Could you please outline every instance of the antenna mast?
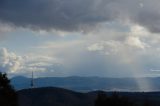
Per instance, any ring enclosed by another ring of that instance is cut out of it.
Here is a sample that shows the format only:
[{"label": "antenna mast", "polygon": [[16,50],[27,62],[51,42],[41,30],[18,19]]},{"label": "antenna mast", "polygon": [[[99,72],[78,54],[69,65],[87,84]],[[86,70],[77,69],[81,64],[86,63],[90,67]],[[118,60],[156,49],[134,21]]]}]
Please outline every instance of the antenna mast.
[{"label": "antenna mast", "polygon": [[34,88],[34,74],[32,70],[32,74],[31,83],[31,88]]}]

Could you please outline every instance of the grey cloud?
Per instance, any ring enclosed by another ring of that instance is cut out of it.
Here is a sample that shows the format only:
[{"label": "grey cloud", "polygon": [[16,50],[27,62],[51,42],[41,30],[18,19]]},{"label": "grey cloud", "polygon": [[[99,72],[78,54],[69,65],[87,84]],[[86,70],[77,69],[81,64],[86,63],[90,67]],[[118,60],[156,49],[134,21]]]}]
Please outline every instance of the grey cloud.
[{"label": "grey cloud", "polygon": [[38,29],[50,30],[52,29],[70,31],[85,30],[88,28],[90,28],[97,25],[97,24],[109,21],[119,20],[124,22],[128,20],[132,21],[131,22],[139,24],[149,29],[150,31],[155,32],[159,32],[160,30],[160,24],[159,19],[160,21],[159,7],[160,1],[154,0],[120,0],[66,0],[13,0],[15,1],[9,0],[1,0],[0,3],[0,19],[1,23],[6,23],[14,25],[20,27],[25,27],[29,28]]},{"label": "grey cloud", "polygon": [[133,0],[135,1],[129,0],[121,0],[120,3],[115,2],[113,8],[116,8],[117,13],[116,17],[120,17],[123,21],[128,20],[132,22],[133,23],[138,24],[146,28],[150,31],[152,32],[159,33],[160,31],[160,17],[159,8],[160,10],[159,6],[160,2],[159,0]]},{"label": "grey cloud", "polygon": [[150,31],[155,32],[159,32],[160,30],[160,24],[159,19],[160,21],[159,7],[160,1],[156,0],[122,0],[66,0],[13,0],[1,0],[0,3],[0,19],[2,23],[9,23],[16,26],[20,27],[24,27],[36,29],[42,29],[49,30],[54,29],[59,30],[72,31],[83,30],[97,25],[97,24],[109,21],[119,20],[125,22],[126,20],[130,20],[131,22],[139,24],[149,29]]},{"label": "grey cloud", "polygon": [[160,32],[160,14],[158,14],[154,12],[146,12],[148,13],[144,12],[140,14],[137,20],[140,24],[141,23],[142,26],[146,26],[146,28],[148,28],[151,32],[155,32],[156,33]]},{"label": "grey cloud", "polygon": [[[102,8],[100,7],[104,1],[104,0],[103,0],[99,3],[95,0],[45,0],[13,0],[15,1],[7,0],[1,0],[0,3],[0,18],[1,22],[13,24],[13,25],[21,27],[28,27],[38,29],[44,29],[51,30],[49,29],[63,30],[72,31],[77,30],[82,28],[80,27],[90,26],[106,20],[111,20],[110,15],[107,15],[103,13],[103,9],[104,5]],[[106,3],[112,1],[110,0],[105,0],[105,4]]]}]

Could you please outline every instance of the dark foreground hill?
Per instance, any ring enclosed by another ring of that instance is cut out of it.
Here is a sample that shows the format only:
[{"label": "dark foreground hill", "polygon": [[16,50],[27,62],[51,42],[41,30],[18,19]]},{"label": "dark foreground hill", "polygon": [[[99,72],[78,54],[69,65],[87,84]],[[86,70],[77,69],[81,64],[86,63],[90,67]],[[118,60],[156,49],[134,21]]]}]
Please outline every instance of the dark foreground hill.
[{"label": "dark foreground hill", "polygon": [[[91,92],[87,93],[80,93],[69,90],[64,89],[60,88],[50,87],[46,87],[48,88],[39,88],[29,89],[18,91],[19,98],[19,102],[20,106],[94,106],[95,100],[97,97],[97,95],[100,91]],[[160,92],[137,93],[131,92],[119,92],[117,94],[128,98],[136,104],[135,106],[143,106],[143,105],[146,101],[146,100],[153,104],[148,106],[160,106]],[[114,92],[105,92],[106,94],[110,96]]]},{"label": "dark foreground hill", "polygon": [[85,93],[81,93],[75,92],[68,90],[60,88],[46,87],[48,88],[43,88],[29,89],[18,91],[19,96],[19,100],[20,106],[94,106],[94,101],[96,97],[96,95],[89,94]]}]

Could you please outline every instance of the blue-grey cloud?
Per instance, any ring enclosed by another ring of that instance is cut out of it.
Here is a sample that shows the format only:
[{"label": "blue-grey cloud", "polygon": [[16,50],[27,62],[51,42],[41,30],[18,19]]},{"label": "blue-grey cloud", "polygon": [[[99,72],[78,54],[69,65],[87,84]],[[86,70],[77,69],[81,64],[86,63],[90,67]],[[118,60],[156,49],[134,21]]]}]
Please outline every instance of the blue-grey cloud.
[{"label": "blue-grey cloud", "polygon": [[[102,14],[99,10],[99,4],[97,8],[95,2],[95,0],[47,0],[13,0],[15,1],[7,0],[1,0],[0,3],[0,19],[2,22],[6,22],[20,27],[28,27],[38,29],[53,29],[67,30],[71,31],[76,30],[83,26],[90,26],[97,23],[110,19],[110,15],[106,15]],[[105,1],[108,2],[112,0],[110,0]]]},{"label": "blue-grey cloud", "polygon": [[156,0],[122,0],[66,0],[14,0],[1,0],[0,3],[0,21],[3,23],[7,23],[20,27],[24,27],[36,29],[43,29],[47,30],[54,29],[59,30],[74,31],[86,29],[95,26],[100,23],[104,23],[104,22],[117,20],[124,21],[124,22],[129,20],[130,22],[137,23],[149,29],[150,31],[155,32],[159,32],[160,30],[160,26],[159,19],[160,21],[159,7],[160,1]]}]

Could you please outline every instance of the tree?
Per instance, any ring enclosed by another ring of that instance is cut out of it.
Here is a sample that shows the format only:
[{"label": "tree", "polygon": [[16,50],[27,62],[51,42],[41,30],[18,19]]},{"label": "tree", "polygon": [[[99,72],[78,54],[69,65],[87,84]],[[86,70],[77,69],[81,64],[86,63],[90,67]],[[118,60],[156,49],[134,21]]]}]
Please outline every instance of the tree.
[{"label": "tree", "polygon": [[98,92],[97,99],[95,101],[95,106],[107,106],[106,98],[107,99],[108,98],[105,92]]},{"label": "tree", "polygon": [[143,106],[153,106],[151,103],[151,102],[147,96],[144,101],[144,102]]},{"label": "tree", "polygon": [[123,96],[119,96],[117,92],[115,92],[110,96],[106,96],[105,92],[102,92],[98,93],[97,99],[95,101],[95,106],[133,106],[133,102],[131,102],[128,98]]},{"label": "tree", "polygon": [[0,71],[0,106],[18,106],[17,97],[17,95],[15,91],[11,85],[10,84],[10,80],[8,79],[6,74],[5,73],[1,73]]}]

